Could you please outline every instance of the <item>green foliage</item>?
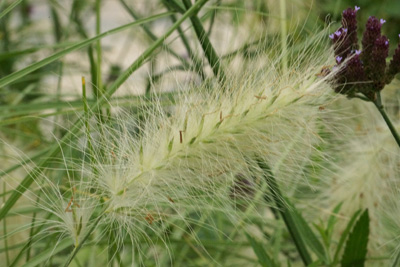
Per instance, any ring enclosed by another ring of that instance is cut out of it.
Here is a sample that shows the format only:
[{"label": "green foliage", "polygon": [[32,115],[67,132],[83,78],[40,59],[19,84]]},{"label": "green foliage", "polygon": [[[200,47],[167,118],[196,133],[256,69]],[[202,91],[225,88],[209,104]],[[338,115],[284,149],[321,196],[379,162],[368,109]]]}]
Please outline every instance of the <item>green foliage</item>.
[{"label": "green foliage", "polygon": [[369,221],[368,208],[361,215],[355,224],[352,231],[348,237],[344,251],[341,261],[341,266],[343,267],[358,266],[363,267],[366,259],[367,249],[369,234]]},{"label": "green foliage", "polygon": [[257,257],[260,264],[265,267],[273,267],[278,266],[268,254],[265,250],[262,244],[246,233],[246,236],[249,241]]}]

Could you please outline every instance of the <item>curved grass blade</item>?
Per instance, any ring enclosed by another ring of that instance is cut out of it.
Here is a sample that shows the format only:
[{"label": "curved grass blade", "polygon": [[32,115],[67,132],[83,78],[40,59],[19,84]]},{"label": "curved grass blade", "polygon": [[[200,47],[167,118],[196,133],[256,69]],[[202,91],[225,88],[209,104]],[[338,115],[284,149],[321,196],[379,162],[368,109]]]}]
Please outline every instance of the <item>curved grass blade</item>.
[{"label": "curved grass blade", "polygon": [[277,266],[275,262],[272,260],[263,247],[259,242],[249,235],[250,234],[245,233],[247,238],[249,241],[253,249],[253,250],[257,257],[260,264],[265,267],[273,267]]},{"label": "curved grass blade", "polygon": [[51,246],[46,250],[39,254],[33,258],[28,262],[21,267],[34,267],[49,260],[50,257],[67,248],[73,245],[73,241],[70,239],[64,239],[55,246]]},{"label": "curved grass blade", "polygon": [[301,231],[299,224],[291,211],[294,207],[288,207],[287,201],[283,196],[269,166],[265,162],[258,158],[257,159],[257,163],[263,172],[263,175],[269,187],[278,211],[281,215],[290,234],[292,238],[304,264],[307,266],[312,263],[312,258],[308,252],[307,247],[305,243],[304,236]]},{"label": "curved grass blade", "polygon": [[7,14],[19,4],[24,0],[17,0],[13,3],[0,13],[0,19]]},{"label": "curved grass blade", "polygon": [[112,34],[116,33],[134,26],[140,25],[144,23],[150,22],[164,17],[170,16],[173,12],[166,12],[152,16],[130,23],[124,25],[108,31],[96,36],[86,40],[78,43],[72,46],[54,54],[40,61],[30,65],[3,78],[0,81],[0,87],[3,87],[14,82],[19,79],[36,70],[55,61],[60,58],[74,51],[82,48],[89,45],[94,42]]}]

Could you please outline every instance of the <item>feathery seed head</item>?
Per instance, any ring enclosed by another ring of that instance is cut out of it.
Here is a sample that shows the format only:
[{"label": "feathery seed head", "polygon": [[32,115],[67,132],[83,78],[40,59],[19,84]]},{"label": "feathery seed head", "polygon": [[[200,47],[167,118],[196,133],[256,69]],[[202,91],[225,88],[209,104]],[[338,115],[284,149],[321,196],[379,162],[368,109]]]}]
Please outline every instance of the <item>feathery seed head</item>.
[{"label": "feathery seed head", "polygon": [[[84,183],[78,184],[70,183],[77,188],[64,195],[54,190],[55,199],[49,208],[60,218],[60,226],[79,244],[83,233],[91,224],[90,218],[102,216],[97,228],[105,234],[112,232],[119,247],[128,241],[139,251],[146,239],[151,246],[150,233],[165,241],[164,230],[178,221],[188,225],[195,223],[186,215],[191,212],[223,210],[231,220],[236,220],[241,213],[236,202],[262,201],[263,192],[258,189],[264,184],[256,158],[260,158],[269,164],[279,183],[284,187],[293,189],[300,183],[307,183],[304,168],[313,164],[310,156],[315,154],[322,139],[319,135],[321,107],[331,99],[329,80],[337,73],[333,71],[322,76],[315,75],[321,67],[331,63],[332,51],[319,49],[311,50],[309,44],[290,61],[289,71],[285,73],[273,66],[280,64],[281,55],[259,55],[268,63],[255,72],[252,64],[247,72],[243,67],[240,75],[235,74],[223,84],[216,84],[211,91],[208,84],[177,93],[173,103],[166,108],[156,99],[149,105],[141,107],[139,112],[146,118],[140,120],[129,115],[117,115],[112,126],[101,125],[100,135],[92,134],[90,163],[84,162],[80,168]],[[322,34],[311,39],[311,47],[315,47],[322,38]],[[104,212],[98,215],[99,205]]]}]

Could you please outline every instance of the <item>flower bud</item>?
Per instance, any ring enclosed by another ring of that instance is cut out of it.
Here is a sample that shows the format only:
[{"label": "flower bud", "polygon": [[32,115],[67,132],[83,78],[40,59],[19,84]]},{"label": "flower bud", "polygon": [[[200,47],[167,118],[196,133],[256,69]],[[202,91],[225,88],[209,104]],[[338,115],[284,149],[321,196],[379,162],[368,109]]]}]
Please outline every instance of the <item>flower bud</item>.
[{"label": "flower bud", "polygon": [[355,9],[349,8],[343,11],[342,18],[342,24],[344,28],[347,28],[347,34],[346,38],[348,39],[348,43],[350,51],[353,50],[358,49],[358,43],[357,45],[358,40],[357,35],[357,24],[356,15],[358,8],[357,10],[357,6]]},{"label": "flower bud", "polygon": [[[396,74],[400,72],[400,41],[399,43],[394,53],[394,54],[387,71],[385,80],[386,84],[389,84],[393,79]],[[399,37],[400,39],[400,35],[399,33]]]},{"label": "flower bud", "polygon": [[382,90],[385,84],[386,57],[388,56],[389,42],[386,36],[379,36],[375,41],[374,46],[371,53],[371,57],[369,60],[370,64],[366,65],[365,69],[369,79],[373,81],[373,87],[376,92]]},{"label": "flower bud", "polygon": [[376,17],[372,16],[368,19],[366,26],[366,28],[364,32],[362,42],[363,50],[361,56],[361,60],[363,61],[364,65],[365,66],[369,65],[369,61],[372,55],[372,51],[376,40],[381,34],[381,28],[382,24],[380,22]]}]

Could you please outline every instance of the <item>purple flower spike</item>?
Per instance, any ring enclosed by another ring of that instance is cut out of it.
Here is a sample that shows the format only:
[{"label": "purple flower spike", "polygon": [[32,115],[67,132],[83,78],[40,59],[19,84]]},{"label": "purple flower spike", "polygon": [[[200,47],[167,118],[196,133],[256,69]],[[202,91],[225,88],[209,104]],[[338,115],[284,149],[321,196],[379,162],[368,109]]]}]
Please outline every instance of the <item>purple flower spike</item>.
[{"label": "purple flower spike", "polygon": [[338,64],[341,63],[342,59],[344,59],[340,56],[338,56],[337,55],[336,60]]},{"label": "purple flower spike", "polygon": [[329,37],[330,39],[334,39],[334,34],[330,34]]},{"label": "purple flower spike", "polygon": [[355,7],[355,11],[356,13],[359,9],[360,11],[360,7],[356,6]]},{"label": "purple flower spike", "polygon": [[[386,74],[386,84],[388,84],[394,79],[395,75],[399,73],[400,71],[400,43],[399,43],[395,51],[389,66],[388,70]],[[400,33],[399,36],[400,38]]]},{"label": "purple flower spike", "polygon": [[381,19],[380,20],[380,24],[383,25],[386,21],[387,20]]},{"label": "purple flower spike", "polygon": [[355,50],[355,54],[358,55],[362,54],[361,53],[361,50]]}]

